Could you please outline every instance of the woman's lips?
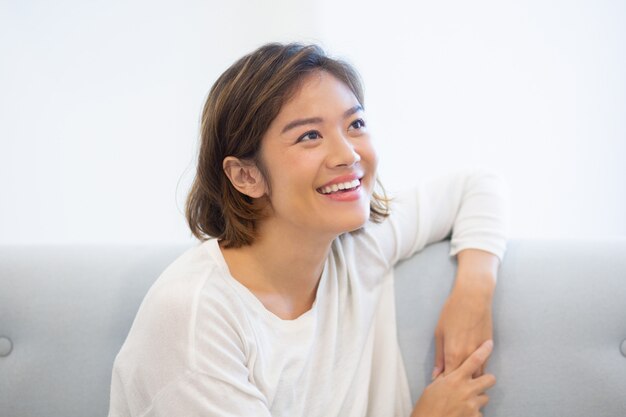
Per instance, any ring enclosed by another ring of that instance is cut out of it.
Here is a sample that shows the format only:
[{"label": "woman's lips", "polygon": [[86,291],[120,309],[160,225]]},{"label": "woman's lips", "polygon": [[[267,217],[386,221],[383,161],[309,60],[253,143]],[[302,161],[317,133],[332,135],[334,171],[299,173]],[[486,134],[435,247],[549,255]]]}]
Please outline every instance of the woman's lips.
[{"label": "woman's lips", "polygon": [[342,183],[351,182],[355,180],[361,180],[364,176],[364,172],[354,172],[349,174],[343,175],[337,177],[317,188],[322,191],[326,186],[327,187]]},{"label": "woman's lips", "polygon": [[358,200],[361,196],[361,188],[362,186],[360,180],[354,180],[359,182],[356,186],[348,189],[333,191],[329,193],[325,193],[318,189],[317,191],[322,195],[334,201],[345,202]]},{"label": "woman's lips", "polygon": [[317,191],[323,194],[329,194],[339,192],[345,192],[357,188],[360,184],[360,179],[352,179],[354,180],[348,181],[335,183],[318,188]]}]

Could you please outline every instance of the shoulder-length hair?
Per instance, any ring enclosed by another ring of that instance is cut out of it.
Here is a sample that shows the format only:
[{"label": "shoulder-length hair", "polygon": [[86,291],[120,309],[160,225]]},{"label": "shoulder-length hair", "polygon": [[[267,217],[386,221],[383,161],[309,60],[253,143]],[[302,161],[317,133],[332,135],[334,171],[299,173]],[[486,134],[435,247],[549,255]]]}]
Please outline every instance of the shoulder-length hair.
[{"label": "shoulder-length hair", "polygon": [[[229,156],[254,162],[266,179],[266,173],[259,156],[262,138],[286,101],[291,97],[306,76],[315,71],[326,71],[348,86],[363,107],[364,101],[362,84],[356,70],[346,62],[328,57],[318,45],[286,44],[271,43],[263,46],[238,60],[222,74],[211,88],[202,113],[200,145],[196,175],[186,201],[186,218],[193,235],[202,241],[212,237],[218,238],[226,247],[238,247],[251,244],[255,237],[255,225],[264,215],[263,207],[235,189],[223,170],[223,159]],[[370,203],[370,220],[380,223],[388,214],[388,200],[378,180],[382,194],[374,193]]]}]

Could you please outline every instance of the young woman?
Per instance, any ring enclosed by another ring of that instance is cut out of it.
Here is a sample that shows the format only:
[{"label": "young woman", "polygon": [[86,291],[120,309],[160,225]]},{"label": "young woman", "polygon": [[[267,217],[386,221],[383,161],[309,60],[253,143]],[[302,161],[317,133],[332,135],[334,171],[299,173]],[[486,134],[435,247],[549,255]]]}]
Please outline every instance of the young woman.
[{"label": "young woman", "polygon": [[[356,73],[347,63],[329,58],[318,46],[268,44],[237,61],[215,83],[204,107],[197,174],[187,203],[187,218],[192,231],[202,242],[170,265],[147,294],[114,365],[109,416],[343,416],[399,416],[430,417],[477,416],[488,400],[485,391],[495,384],[494,376],[482,373],[492,347],[491,303],[498,265],[505,248],[503,198],[499,178],[483,172],[466,172],[444,177],[390,201],[375,192],[377,159],[367,127],[362,89]],[[451,234],[451,254],[459,257],[456,283],[443,309],[435,337],[437,349],[433,380],[415,405],[411,405],[406,374],[397,344],[392,269],[398,261]]]}]

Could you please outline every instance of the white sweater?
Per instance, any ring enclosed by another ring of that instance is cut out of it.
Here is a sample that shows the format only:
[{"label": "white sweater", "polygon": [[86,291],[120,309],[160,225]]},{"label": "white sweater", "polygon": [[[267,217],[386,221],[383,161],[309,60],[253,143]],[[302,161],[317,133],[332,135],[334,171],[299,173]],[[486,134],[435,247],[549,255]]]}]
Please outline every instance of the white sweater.
[{"label": "white sweater", "polygon": [[114,363],[109,417],[274,416],[372,417],[409,416],[412,409],[407,380],[397,341],[394,299],[393,268],[396,262],[424,248],[427,244],[444,239],[452,232],[451,256],[466,248],[484,249],[502,258],[505,248],[506,210],[506,190],[498,177],[484,172],[464,172],[425,183],[412,192],[395,198],[391,216],[380,224],[368,223],[360,232],[344,234],[334,241],[321,278],[313,308],[295,320],[282,320],[267,310],[251,292],[230,275],[216,240],[211,239],[186,252],[164,271],[145,297],[128,336]]}]

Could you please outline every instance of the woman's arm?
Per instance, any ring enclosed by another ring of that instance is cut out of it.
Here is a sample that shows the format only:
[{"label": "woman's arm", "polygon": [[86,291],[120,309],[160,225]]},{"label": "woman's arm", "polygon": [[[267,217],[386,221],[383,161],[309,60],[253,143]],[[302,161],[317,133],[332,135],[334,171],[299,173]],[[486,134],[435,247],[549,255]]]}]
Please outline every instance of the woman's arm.
[{"label": "woman's arm", "polygon": [[[475,249],[465,249],[457,254],[458,262],[457,274],[455,284],[443,307],[435,333],[436,348],[435,361],[435,367],[433,371],[433,380],[442,372],[446,375],[458,368],[464,360],[484,342],[493,338],[492,319],[492,303],[499,263],[498,257],[488,252]],[[481,376],[484,372],[486,362],[473,376]]]},{"label": "woman's arm", "polygon": [[370,239],[363,239],[376,245],[371,254],[380,257],[387,270],[392,268],[398,261],[405,259],[420,251],[430,244],[450,238],[450,255],[454,256],[466,249],[480,249],[496,255],[502,260],[506,246],[506,232],[508,219],[508,187],[501,177],[491,172],[477,169],[464,169],[442,176],[423,179],[416,188],[394,195],[391,204],[391,215],[380,224],[368,224],[366,231]]}]

